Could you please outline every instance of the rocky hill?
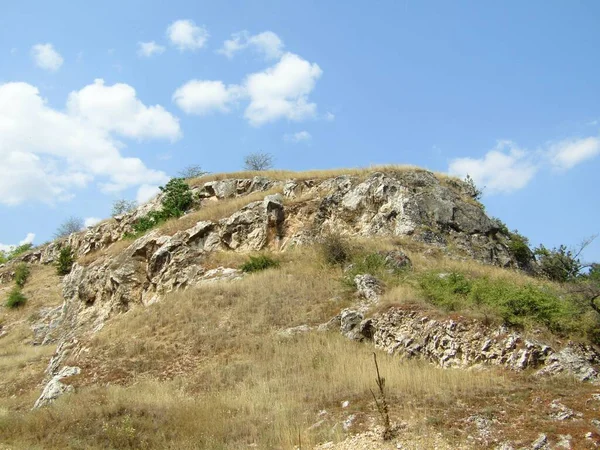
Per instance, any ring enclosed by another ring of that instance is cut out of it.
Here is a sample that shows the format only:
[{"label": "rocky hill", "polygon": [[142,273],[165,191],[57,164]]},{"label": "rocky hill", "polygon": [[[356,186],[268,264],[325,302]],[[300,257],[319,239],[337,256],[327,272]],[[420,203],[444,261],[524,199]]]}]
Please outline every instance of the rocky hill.
[{"label": "rocky hill", "polygon": [[[2,308],[0,339],[0,440],[9,448],[591,448],[600,445],[599,331],[599,314],[579,296],[538,276],[534,257],[515,254],[514,237],[500,221],[487,216],[471,184],[416,168],[387,167],[379,169],[302,173],[279,172],[224,174],[186,181],[191,197],[183,215],[164,216],[166,192],[137,209],[18,256],[0,268],[0,299],[9,295],[23,264],[32,272],[22,288],[28,302],[20,308]],[[387,381],[382,393],[374,393],[378,385],[371,351],[375,351]],[[67,251],[75,261],[64,276],[57,275],[55,265]],[[380,414],[383,400],[390,413]]]}]

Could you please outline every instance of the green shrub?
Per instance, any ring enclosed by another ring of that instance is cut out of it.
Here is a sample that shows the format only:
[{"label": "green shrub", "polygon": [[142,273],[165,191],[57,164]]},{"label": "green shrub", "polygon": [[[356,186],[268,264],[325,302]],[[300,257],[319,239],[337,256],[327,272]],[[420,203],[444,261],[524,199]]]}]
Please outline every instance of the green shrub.
[{"label": "green shrub", "polygon": [[529,239],[522,235],[516,230],[509,233],[510,239],[508,246],[509,250],[514,257],[517,261],[520,266],[526,266],[533,258],[533,253],[529,247]]},{"label": "green shrub", "polygon": [[249,260],[241,266],[241,271],[248,273],[261,271],[270,268],[275,268],[279,266],[279,262],[266,255],[261,255],[257,256],[250,256]]},{"label": "green shrub", "polygon": [[11,260],[33,248],[33,244],[29,243],[25,243],[27,244],[23,244],[16,247],[7,254],[7,260]]},{"label": "green shrub", "polygon": [[19,264],[18,264],[15,270],[15,277],[14,277],[16,285],[21,288],[24,286],[30,274],[30,270],[26,263],[21,263]]},{"label": "green shrub", "polygon": [[360,255],[354,258],[353,259],[351,264],[347,269],[342,280],[343,284],[353,289],[356,287],[354,280],[355,276],[361,274],[369,274],[379,279],[387,278],[386,275],[389,274],[387,264],[384,256],[378,253],[370,253],[365,255]]},{"label": "green shrub", "polygon": [[577,331],[581,329],[579,321],[587,310],[577,303],[574,297],[567,297],[561,298],[556,292],[530,284],[519,286],[507,280],[482,278],[470,279],[459,273],[426,273],[420,277],[419,284],[427,300],[436,305],[450,311],[484,309],[493,313],[509,325],[525,326],[530,325],[543,325],[552,331],[563,332]]},{"label": "green shrub", "polygon": [[0,264],[3,264],[7,262],[8,260],[8,258],[5,252],[1,251],[0,252]]},{"label": "green shrub", "polygon": [[320,252],[327,263],[331,265],[341,265],[345,263],[350,259],[351,253],[350,245],[339,233],[331,233],[322,237],[320,244]]},{"label": "green shrub", "polygon": [[538,258],[538,261],[543,274],[551,280],[561,282],[566,282],[575,280],[580,273],[583,267],[580,261],[575,254],[564,245],[550,250],[541,245],[533,251]]},{"label": "green shrub", "polygon": [[152,211],[137,220],[133,225],[133,233],[126,233],[123,238],[130,239],[134,239],[140,237],[150,230],[171,218],[179,218],[193,205],[193,197],[188,185],[180,178],[173,178],[165,186],[160,188],[164,195],[162,202],[162,209],[159,211]]},{"label": "green shrub", "polygon": [[181,178],[172,178],[165,186],[160,188],[164,195],[162,202],[163,207],[162,211],[165,217],[169,218],[174,217],[180,217],[192,206],[193,200],[189,185]]},{"label": "green shrub", "polygon": [[66,246],[61,249],[58,260],[56,264],[57,270],[58,275],[67,275],[71,270],[72,266],[74,262],[74,258],[72,250],[70,246]]},{"label": "green shrub", "polygon": [[460,309],[465,306],[466,300],[466,296],[471,292],[471,282],[465,278],[462,274],[456,273],[434,273],[423,274],[419,280],[419,284],[424,293],[427,300],[436,305],[450,311],[454,311]]},{"label": "green shrub", "polygon": [[10,293],[6,302],[6,307],[13,309],[23,306],[27,300],[25,296],[21,292],[19,288],[14,288]]},{"label": "green shrub", "polygon": [[472,177],[468,174],[467,174],[464,180],[470,192],[469,193],[474,200],[479,201],[481,198],[483,194],[483,190],[478,188],[475,183]]}]

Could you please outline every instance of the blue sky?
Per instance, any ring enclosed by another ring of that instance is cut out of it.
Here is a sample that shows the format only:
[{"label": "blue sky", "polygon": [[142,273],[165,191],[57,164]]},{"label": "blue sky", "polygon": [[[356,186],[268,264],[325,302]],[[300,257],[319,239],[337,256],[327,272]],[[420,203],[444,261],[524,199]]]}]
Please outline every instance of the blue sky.
[{"label": "blue sky", "polygon": [[[277,168],[296,170],[388,164],[410,164],[463,176],[469,172],[483,189],[487,211],[528,236],[534,245],[573,245],[600,231],[596,182],[600,167],[600,3],[593,1],[466,2],[364,1],[327,2],[319,1],[126,1],[80,2],[58,1],[5,1],[0,7],[0,216],[0,246],[17,244],[35,233],[34,244],[48,240],[66,217],[107,218],[115,198],[146,199],[156,187],[187,165],[197,164],[212,172],[241,170],[244,155],[258,150],[274,154]],[[600,238],[587,249],[585,259],[600,260]]]}]

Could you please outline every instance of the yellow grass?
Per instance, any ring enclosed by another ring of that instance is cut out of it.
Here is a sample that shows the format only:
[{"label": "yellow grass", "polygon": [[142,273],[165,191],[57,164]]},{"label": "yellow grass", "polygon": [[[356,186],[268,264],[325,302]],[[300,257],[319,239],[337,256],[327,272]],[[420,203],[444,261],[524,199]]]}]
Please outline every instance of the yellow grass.
[{"label": "yellow grass", "polygon": [[[326,179],[344,175],[357,176],[361,177],[366,176],[375,171],[394,172],[421,171],[425,170],[415,166],[407,165],[375,165],[365,168],[346,168],[317,170],[301,171],[297,172],[293,171],[283,170],[251,171],[244,171],[229,173],[210,174],[197,178],[189,180],[190,186],[197,186],[210,181],[217,181],[236,178],[243,179],[252,178],[256,176],[266,177],[272,180],[284,181],[288,179],[305,180],[313,179],[318,180]],[[435,172],[433,173],[441,179],[453,178],[446,174]]]},{"label": "yellow grass", "polygon": [[[370,417],[378,418],[370,390],[376,388],[371,345],[349,341],[335,332],[312,332],[283,338],[278,331],[301,324],[318,325],[349,305],[351,299],[340,283],[343,270],[325,265],[317,249],[306,247],[272,255],[281,261],[280,268],[249,275],[240,281],[216,284],[167,295],[162,301],[145,308],[140,306],[112,319],[86,346],[91,349],[66,363],[82,367],[82,374],[67,381],[77,387],[76,394],[63,396],[51,407],[33,411],[28,410],[40,390],[34,385],[39,382],[52,347],[25,347],[29,331],[26,325],[0,341],[0,435],[5,443],[16,449],[116,448],[121,449],[235,449],[252,447],[262,449],[295,449],[300,435],[303,448],[311,448],[318,443],[345,439],[340,423],[353,413],[358,419],[349,432],[359,432],[370,426]],[[495,414],[509,433],[516,433],[507,413],[523,421],[518,432],[543,429],[548,414],[535,409],[524,414],[532,397],[543,397],[546,404],[560,392],[570,393],[586,387],[530,381],[493,370],[483,371],[443,370],[419,361],[405,361],[377,352],[381,371],[385,379],[392,420],[408,422],[401,437],[425,435],[423,442],[433,442],[428,436],[442,434],[449,448],[458,448],[475,429],[464,431],[466,418],[473,414]],[[501,276],[501,269],[423,256],[409,251],[416,271],[459,268],[487,276]],[[408,283],[391,288],[385,298],[396,302],[419,301],[419,293]],[[395,248],[397,239],[358,240],[354,245],[375,251]],[[247,255],[216,253],[211,261],[239,265]],[[343,401],[351,402],[348,408],[340,407]]]}]

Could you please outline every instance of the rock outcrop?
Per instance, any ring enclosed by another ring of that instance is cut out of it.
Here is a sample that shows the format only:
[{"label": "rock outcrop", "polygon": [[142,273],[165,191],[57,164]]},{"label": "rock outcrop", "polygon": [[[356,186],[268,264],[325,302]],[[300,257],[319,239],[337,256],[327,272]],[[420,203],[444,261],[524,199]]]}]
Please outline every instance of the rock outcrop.
[{"label": "rock outcrop", "polygon": [[445,368],[468,368],[483,365],[501,366],[516,371],[535,369],[538,376],[548,375],[569,374],[582,381],[600,382],[600,352],[590,345],[578,343],[570,343],[563,348],[557,349],[538,340],[526,338],[519,333],[503,326],[492,328],[475,319],[457,318],[436,319],[429,314],[413,309],[391,308],[387,311],[366,319],[362,312],[347,309],[341,314],[340,333],[355,340],[370,341],[378,348],[402,358],[421,358]]}]

